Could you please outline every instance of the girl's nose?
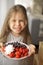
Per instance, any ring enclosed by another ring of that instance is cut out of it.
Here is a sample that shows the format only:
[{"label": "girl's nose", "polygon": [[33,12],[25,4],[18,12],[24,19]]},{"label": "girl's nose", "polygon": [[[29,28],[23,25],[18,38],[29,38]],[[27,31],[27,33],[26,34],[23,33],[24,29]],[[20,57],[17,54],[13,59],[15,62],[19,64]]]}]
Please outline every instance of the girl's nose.
[{"label": "girl's nose", "polygon": [[18,21],[16,21],[16,25],[19,26],[20,24],[20,22]]}]

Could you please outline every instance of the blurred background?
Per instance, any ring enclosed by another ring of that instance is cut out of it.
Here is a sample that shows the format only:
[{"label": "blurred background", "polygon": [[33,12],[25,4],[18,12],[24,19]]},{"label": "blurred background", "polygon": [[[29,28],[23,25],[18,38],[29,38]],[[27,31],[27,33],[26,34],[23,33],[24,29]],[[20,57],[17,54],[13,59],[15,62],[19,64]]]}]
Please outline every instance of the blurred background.
[{"label": "blurred background", "polygon": [[26,8],[29,21],[29,29],[33,40],[34,44],[38,45],[39,41],[39,40],[43,40],[43,0],[0,0],[0,34],[1,32],[2,26],[4,22],[4,20],[9,9],[9,8],[13,6],[13,5],[20,4],[24,6],[26,7],[24,8]]}]

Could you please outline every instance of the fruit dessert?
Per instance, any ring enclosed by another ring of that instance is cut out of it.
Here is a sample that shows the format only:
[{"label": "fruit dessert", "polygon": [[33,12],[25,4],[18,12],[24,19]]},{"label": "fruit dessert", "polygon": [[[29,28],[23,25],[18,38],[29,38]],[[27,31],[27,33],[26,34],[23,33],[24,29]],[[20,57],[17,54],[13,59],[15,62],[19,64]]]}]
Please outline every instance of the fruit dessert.
[{"label": "fruit dessert", "polygon": [[10,57],[11,58],[19,58],[24,57],[29,55],[29,50],[26,45],[22,44],[18,42],[12,42],[7,44],[2,48],[2,49],[6,56]]}]

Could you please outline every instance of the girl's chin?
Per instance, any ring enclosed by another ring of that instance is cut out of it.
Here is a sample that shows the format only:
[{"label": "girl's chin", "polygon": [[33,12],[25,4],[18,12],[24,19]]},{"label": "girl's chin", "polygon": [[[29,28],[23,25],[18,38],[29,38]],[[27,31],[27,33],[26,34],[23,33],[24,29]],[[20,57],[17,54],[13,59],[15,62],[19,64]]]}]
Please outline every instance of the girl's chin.
[{"label": "girl's chin", "polygon": [[20,33],[22,31],[20,30],[12,30],[16,33]]},{"label": "girl's chin", "polygon": [[20,32],[13,32],[11,33],[15,36],[19,36],[20,34]]},{"label": "girl's chin", "polygon": [[13,31],[13,33],[18,34],[22,33],[20,32],[22,31]]}]

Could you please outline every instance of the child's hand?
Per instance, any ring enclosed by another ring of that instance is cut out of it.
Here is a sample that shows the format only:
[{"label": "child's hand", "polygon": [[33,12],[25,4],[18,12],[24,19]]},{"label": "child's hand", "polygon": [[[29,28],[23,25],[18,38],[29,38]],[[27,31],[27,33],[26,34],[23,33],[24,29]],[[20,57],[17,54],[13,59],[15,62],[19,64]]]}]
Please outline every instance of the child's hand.
[{"label": "child's hand", "polygon": [[3,47],[3,43],[0,43],[0,52],[2,48]]},{"label": "child's hand", "polygon": [[29,47],[30,53],[29,51],[29,56],[30,56],[35,53],[35,46],[32,44],[30,44]]}]

